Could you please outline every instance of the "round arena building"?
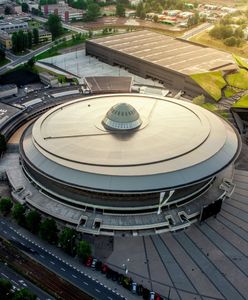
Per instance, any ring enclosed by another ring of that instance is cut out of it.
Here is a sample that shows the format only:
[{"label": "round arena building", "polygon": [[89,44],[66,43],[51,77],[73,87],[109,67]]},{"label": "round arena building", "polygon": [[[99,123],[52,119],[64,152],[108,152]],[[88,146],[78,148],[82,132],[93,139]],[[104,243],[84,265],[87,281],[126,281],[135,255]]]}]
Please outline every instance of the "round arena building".
[{"label": "round arena building", "polygon": [[223,200],[231,194],[234,187],[232,183],[233,164],[240,151],[240,138],[236,131],[229,123],[211,112],[189,102],[171,98],[134,94],[113,94],[88,97],[66,103],[52,109],[44,114],[27,128],[22,136],[20,144],[21,167],[26,179],[32,184],[33,190],[39,193],[40,197],[31,196],[24,199],[27,203],[45,213],[74,226],[80,231],[93,234],[112,235],[142,235],[182,229],[200,219],[204,208],[218,200]]}]

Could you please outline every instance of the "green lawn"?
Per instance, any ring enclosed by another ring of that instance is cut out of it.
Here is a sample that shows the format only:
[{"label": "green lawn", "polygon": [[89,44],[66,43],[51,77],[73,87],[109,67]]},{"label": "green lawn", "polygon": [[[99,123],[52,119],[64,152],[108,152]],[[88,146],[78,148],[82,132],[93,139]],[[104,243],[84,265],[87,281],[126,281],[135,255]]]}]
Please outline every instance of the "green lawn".
[{"label": "green lawn", "polygon": [[217,108],[215,104],[209,103],[205,103],[200,106],[202,107],[213,112],[217,111]]},{"label": "green lawn", "polygon": [[35,58],[37,60],[39,60],[47,58],[58,55],[60,54],[58,50],[70,47],[81,44],[85,42],[85,39],[82,39],[78,40],[73,40],[65,41],[54,46],[46,51],[42,53],[37,55]]},{"label": "green lawn", "polygon": [[233,54],[233,57],[236,62],[237,63],[239,67],[244,68],[248,70],[248,64],[242,59],[238,56]]},{"label": "green lawn", "polygon": [[226,80],[227,82],[230,86],[242,89],[248,89],[248,71],[244,69],[240,69],[239,72],[232,74],[226,76]]},{"label": "green lawn", "polygon": [[224,94],[226,98],[227,98],[231,97],[237,93],[239,92],[234,88],[229,86],[227,86],[224,90]]},{"label": "green lawn", "polygon": [[35,60],[39,60],[54,56],[59,55],[58,49],[55,47],[53,47],[44,52],[39,54],[36,57],[35,55]]},{"label": "green lawn", "polygon": [[0,67],[1,67],[9,63],[11,61],[9,59],[5,58],[2,60],[0,60]]},{"label": "green lawn", "polygon": [[248,94],[246,95],[245,95],[238,100],[237,102],[232,105],[232,107],[241,108],[248,108]]},{"label": "green lawn", "polygon": [[221,95],[222,88],[226,87],[226,82],[223,77],[221,71],[216,71],[212,72],[201,73],[190,75],[193,80],[210,95],[213,99],[217,101],[221,99],[222,93]]}]

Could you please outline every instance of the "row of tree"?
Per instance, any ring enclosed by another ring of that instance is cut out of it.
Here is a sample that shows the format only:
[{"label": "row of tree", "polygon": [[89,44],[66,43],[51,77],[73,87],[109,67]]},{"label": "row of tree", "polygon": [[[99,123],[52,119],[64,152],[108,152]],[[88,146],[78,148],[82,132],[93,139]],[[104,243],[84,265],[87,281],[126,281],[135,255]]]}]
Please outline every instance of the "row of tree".
[{"label": "row of tree", "polygon": [[11,282],[10,281],[3,278],[0,278],[0,292],[1,300],[36,300],[37,298],[37,296],[31,292],[31,291],[26,288],[21,289],[16,291],[13,290],[13,286]]},{"label": "row of tree", "polygon": [[74,256],[77,254],[79,258],[84,262],[91,253],[91,247],[86,241],[82,240],[78,241],[78,233],[73,229],[67,227],[60,231],[57,226],[56,222],[50,218],[42,218],[40,214],[35,210],[29,210],[28,212],[25,206],[17,203],[13,206],[11,199],[7,198],[2,198],[0,201],[0,212],[5,216],[11,213],[13,217],[19,225],[24,227],[34,234],[38,234],[41,238],[52,244],[57,245],[63,249],[67,254]]},{"label": "row of tree", "polygon": [[228,46],[240,46],[244,37],[244,33],[242,27],[240,27],[240,26],[234,29],[233,28],[233,27],[229,25],[217,24],[210,30],[209,35],[214,38],[216,39],[223,40],[224,43]]},{"label": "row of tree", "polygon": [[12,48],[15,53],[21,52],[27,49],[31,49],[33,44],[38,44],[39,42],[39,32],[37,28],[33,28],[33,30],[31,31],[25,32],[21,30],[12,34]]}]

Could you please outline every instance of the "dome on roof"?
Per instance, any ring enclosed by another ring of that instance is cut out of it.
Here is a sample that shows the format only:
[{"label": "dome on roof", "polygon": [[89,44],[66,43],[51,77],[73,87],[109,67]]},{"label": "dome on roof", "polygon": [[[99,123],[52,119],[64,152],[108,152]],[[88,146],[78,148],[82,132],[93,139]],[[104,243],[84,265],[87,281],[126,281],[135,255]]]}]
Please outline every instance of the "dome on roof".
[{"label": "dome on roof", "polygon": [[139,114],[133,106],[127,103],[118,103],[110,108],[102,122],[105,127],[106,128],[112,130],[127,130],[134,129],[138,127],[142,124],[142,120],[140,118]]}]

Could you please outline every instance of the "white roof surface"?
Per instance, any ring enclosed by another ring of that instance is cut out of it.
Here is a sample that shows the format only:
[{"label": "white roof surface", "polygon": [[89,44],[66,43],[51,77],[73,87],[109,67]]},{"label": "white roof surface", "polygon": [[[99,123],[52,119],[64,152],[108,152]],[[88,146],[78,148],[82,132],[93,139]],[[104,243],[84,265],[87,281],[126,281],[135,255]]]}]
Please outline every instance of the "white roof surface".
[{"label": "white roof surface", "polygon": [[[175,99],[131,94],[114,94],[85,98],[61,105],[49,111],[36,121],[32,131],[33,141],[27,133],[24,142],[24,151],[33,164],[49,175],[72,184],[79,185],[92,189],[129,192],[127,191],[159,190],[167,188],[190,184],[196,181],[209,177],[223,169],[234,159],[239,149],[239,139],[232,127],[223,120],[212,113],[196,105]],[[139,128],[124,132],[109,132],[101,123],[107,111],[114,105],[123,102],[129,103],[136,109],[143,122]]]}]

